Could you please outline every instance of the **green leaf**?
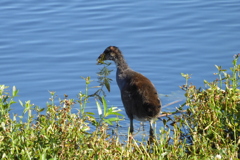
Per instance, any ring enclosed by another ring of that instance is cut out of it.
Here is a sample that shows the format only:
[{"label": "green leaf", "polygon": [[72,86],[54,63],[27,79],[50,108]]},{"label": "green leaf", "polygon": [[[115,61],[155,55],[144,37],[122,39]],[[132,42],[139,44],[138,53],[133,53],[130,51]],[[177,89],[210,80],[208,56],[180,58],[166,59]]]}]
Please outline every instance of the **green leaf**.
[{"label": "green leaf", "polygon": [[19,100],[20,105],[23,107],[24,107],[24,106],[21,100]]},{"label": "green leaf", "polygon": [[104,116],[107,112],[107,107],[108,109],[107,103],[104,97],[102,97],[103,106],[104,110]]},{"label": "green leaf", "polygon": [[216,69],[220,71],[221,70],[221,66],[215,65],[215,67],[218,68]]},{"label": "green leaf", "polygon": [[89,112],[85,112],[85,114],[91,115],[95,115],[95,113]]},{"label": "green leaf", "polygon": [[113,125],[112,121],[113,122],[116,122],[122,120],[118,118],[107,118],[109,119],[104,119],[104,122],[109,123],[107,124]]},{"label": "green leaf", "polygon": [[9,103],[10,105],[16,103],[15,101],[10,101]]},{"label": "green leaf", "polygon": [[109,121],[114,122],[121,120],[120,118],[115,117],[113,118],[108,118]]},{"label": "green leaf", "polygon": [[98,111],[98,115],[101,116],[102,114],[102,109],[98,101],[96,99],[96,103]]},{"label": "green leaf", "polygon": [[110,85],[108,80],[106,79],[104,79],[104,84],[108,91],[110,92]]},{"label": "green leaf", "polygon": [[186,77],[186,74],[182,73],[181,74],[182,77]]},{"label": "green leaf", "polygon": [[104,121],[105,122],[111,125],[113,125],[111,121],[108,119],[103,119]]},{"label": "green leaf", "polygon": [[112,115],[123,116],[123,115],[117,112],[110,112],[109,115]]},{"label": "green leaf", "polygon": [[16,86],[13,86],[12,93],[12,94],[13,97],[17,96],[18,92],[18,89],[17,91]]}]

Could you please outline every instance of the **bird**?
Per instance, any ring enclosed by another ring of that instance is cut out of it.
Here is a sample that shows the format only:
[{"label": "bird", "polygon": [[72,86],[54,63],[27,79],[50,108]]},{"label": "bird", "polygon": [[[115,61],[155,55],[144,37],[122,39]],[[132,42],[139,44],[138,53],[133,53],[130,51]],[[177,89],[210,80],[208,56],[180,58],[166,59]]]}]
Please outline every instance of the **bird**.
[{"label": "bird", "polygon": [[134,129],[133,124],[133,119],[140,121],[149,121],[150,125],[150,135],[153,136],[154,134],[153,127],[153,123],[160,113],[161,109],[161,102],[156,89],[152,82],[148,78],[141,74],[131,69],[128,65],[122,53],[118,47],[114,46],[108,46],[104,51],[97,59],[98,62],[102,62],[106,60],[110,60],[115,62],[117,68],[116,75],[116,79],[121,95],[121,99],[125,109],[127,115],[130,120],[130,133],[133,133]]}]

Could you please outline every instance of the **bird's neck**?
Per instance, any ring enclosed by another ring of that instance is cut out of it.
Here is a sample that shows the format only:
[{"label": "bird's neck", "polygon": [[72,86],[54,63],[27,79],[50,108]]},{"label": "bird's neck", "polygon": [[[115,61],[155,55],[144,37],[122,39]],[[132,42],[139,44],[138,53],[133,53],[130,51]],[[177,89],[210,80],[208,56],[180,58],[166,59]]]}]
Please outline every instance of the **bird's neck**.
[{"label": "bird's neck", "polygon": [[115,59],[115,63],[119,71],[122,72],[127,69],[129,68],[128,65],[123,57],[119,57],[116,61]]},{"label": "bird's neck", "polygon": [[117,67],[116,78],[117,83],[121,91],[123,87],[126,82],[126,79],[128,74],[127,73],[129,72],[127,72],[129,68],[125,60],[124,59],[124,58],[120,59],[117,59],[117,61],[115,61]]}]

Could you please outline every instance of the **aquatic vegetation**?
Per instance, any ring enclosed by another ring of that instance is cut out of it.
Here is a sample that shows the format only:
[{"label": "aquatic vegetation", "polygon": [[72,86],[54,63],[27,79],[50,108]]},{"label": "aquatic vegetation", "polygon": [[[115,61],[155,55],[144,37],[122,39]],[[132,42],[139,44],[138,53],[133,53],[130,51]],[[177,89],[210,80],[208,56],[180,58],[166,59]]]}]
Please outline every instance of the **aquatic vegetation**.
[{"label": "aquatic vegetation", "polygon": [[[185,105],[189,106],[187,113],[182,115],[182,121],[183,126],[187,131],[187,136],[188,143],[192,144],[188,148],[188,152],[196,154],[200,157],[208,153],[214,154],[221,153],[220,155],[228,154],[232,153],[232,156],[235,157],[239,156],[240,138],[240,91],[239,87],[240,75],[240,65],[236,63],[240,55],[240,54],[235,56],[233,63],[233,67],[230,68],[231,73],[229,73],[224,69],[220,66],[215,65],[218,71],[219,72],[214,74],[219,76],[218,78],[212,82],[204,81],[206,86],[203,90],[202,88],[197,89],[197,87],[193,85],[188,83],[189,76],[185,74],[182,75],[186,78],[186,84],[181,88],[185,90],[186,101]],[[195,145],[197,144],[203,144],[201,145]]]},{"label": "aquatic vegetation", "polygon": [[[4,85],[0,85],[0,155],[1,159],[239,159],[240,135],[240,92],[239,88],[240,72],[240,66],[237,61],[240,55],[236,55],[233,61],[233,67],[228,71],[219,66],[216,66],[218,72],[216,73],[217,79],[212,82],[205,81],[205,87],[199,88],[189,83],[189,74],[181,74],[186,79],[186,83],[181,87],[185,92],[186,102],[177,109],[181,110],[183,106],[188,106],[187,111],[179,114],[167,116],[164,120],[165,127],[160,129],[156,136],[157,138],[149,145],[146,140],[138,141],[131,136],[126,136],[126,141],[120,141],[118,136],[109,134],[108,130],[108,126],[114,124],[123,118],[116,107],[108,107],[104,95],[95,96],[89,95],[88,91],[91,81],[90,77],[84,78],[86,85],[85,91],[78,94],[78,99],[69,99],[67,95],[62,99],[56,102],[55,92],[50,92],[50,100],[44,108],[40,108],[29,101],[24,102],[15,100],[19,93],[16,87],[10,88]],[[94,97],[96,98],[96,110],[98,110],[98,116],[86,111],[89,99]],[[10,114],[11,108],[18,106],[24,107],[22,115]],[[77,114],[72,110],[76,106],[79,108]],[[102,83],[102,89],[103,89],[105,83]],[[104,82],[104,78],[100,79]],[[105,78],[108,78],[106,73]]]}]

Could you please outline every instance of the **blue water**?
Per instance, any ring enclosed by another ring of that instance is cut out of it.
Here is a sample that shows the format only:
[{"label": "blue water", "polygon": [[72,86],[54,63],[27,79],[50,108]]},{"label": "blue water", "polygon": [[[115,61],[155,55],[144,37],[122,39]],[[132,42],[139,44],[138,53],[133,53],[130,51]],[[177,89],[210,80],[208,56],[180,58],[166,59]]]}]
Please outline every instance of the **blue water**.
[{"label": "blue water", "polygon": [[[163,106],[176,100],[182,100],[178,103],[164,108],[163,111],[171,111],[184,101],[183,93],[178,87],[186,82],[180,75],[181,72],[192,74],[191,82],[197,86],[203,86],[203,80],[213,80],[217,77],[212,74],[217,71],[213,65],[217,64],[225,68],[230,68],[233,55],[240,52],[240,1],[236,0],[222,1],[202,1],[198,0],[186,1],[181,0],[177,1],[113,1],[108,0],[102,1],[55,1],[20,1],[16,2],[4,0],[0,2],[0,64],[0,83],[9,86],[15,86],[20,90],[19,95],[15,100],[19,99],[23,101],[31,100],[32,103],[44,108],[50,96],[48,91],[54,91],[62,99],[64,94],[68,94],[70,98],[76,98],[77,94],[85,89],[84,81],[80,77],[90,76],[93,81],[91,86],[98,85],[96,72],[102,67],[96,65],[96,59],[108,45],[117,45],[122,51],[131,68],[147,76],[155,85],[159,93],[169,97],[161,96]],[[117,106],[123,110],[121,113],[125,114],[117,85],[115,81],[115,67],[114,63],[110,68],[114,70],[110,77],[114,80],[111,84],[111,93],[106,93],[109,106]],[[123,126],[118,130],[126,135],[129,122],[127,117],[124,121],[119,123]],[[95,103],[92,98],[86,110],[97,113]],[[22,109],[19,105],[14,105],[12,113],[21,113]],[[139,122],[134,122],[135,127],[139,127]],[[158,120],[158,126],[162,127],[162,122]],[[90,89],[89,93],[93,93],[96,89]]]}]

